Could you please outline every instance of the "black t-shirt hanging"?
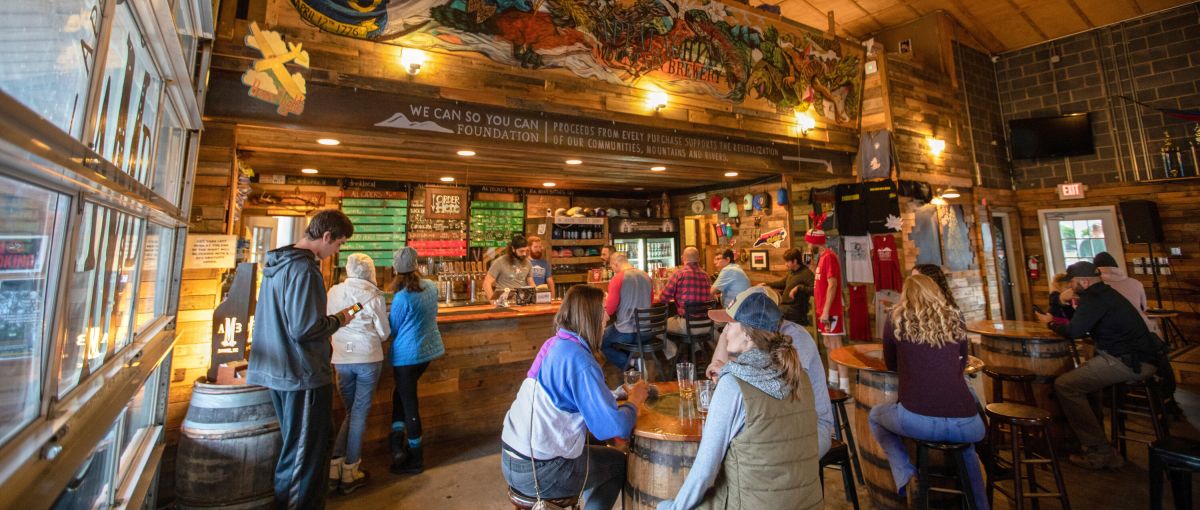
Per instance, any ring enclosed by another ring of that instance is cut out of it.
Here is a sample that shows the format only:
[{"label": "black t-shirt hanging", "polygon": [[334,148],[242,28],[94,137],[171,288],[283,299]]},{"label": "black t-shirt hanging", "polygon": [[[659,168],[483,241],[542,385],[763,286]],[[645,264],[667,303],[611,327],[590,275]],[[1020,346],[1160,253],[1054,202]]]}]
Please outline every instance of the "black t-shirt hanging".
[{"label": "black t-shirt hanging", "polygon": [[[825,231],[837,229],[837,218],[835,213],[836,195],[833,187],[825,188],[812,188],[810,191],[809,200],[816,214],[829,213],[822,227]],[[816,228],[813,224],[809,228]]]},{"label": "black t-shirt hanging", "polygon": [[893,233],[899,230],[900,222],[900,214],[896,189],[893,181],[879,181],[863,183],[863,196],[866,203],[867,231],[872,234]]},{"label": "black t-shirt hanging", "polygon": [[890,132],[886,130],[877,130],[879,131],[863,132],[860,137],[859,156],[859,175],[863,180],[882,179],[891,178],[891,145]]},{"label": "black t-shirt hanging", "polygon": [[868,214],[867,203],[862,183],[851,183],[835,185],[836,205],[836,214],[838,218],[837,231],[840,236],[862,236],[868,234]]}]

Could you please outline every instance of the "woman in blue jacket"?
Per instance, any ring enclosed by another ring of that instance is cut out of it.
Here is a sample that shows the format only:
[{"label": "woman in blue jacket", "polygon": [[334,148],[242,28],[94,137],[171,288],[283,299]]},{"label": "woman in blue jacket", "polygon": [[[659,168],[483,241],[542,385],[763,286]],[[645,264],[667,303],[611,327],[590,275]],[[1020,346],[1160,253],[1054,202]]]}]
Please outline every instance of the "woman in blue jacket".
[{"label": "woman in blue jacket", "polygon": [[417,271],[417,254],[414,248],[405,247],[395,253],[393,267],[396,274],[391,287],[394,293],[390,316],[392,347],[392,360],[395,388],[393,394],[392,429],[389,439],[393,460],[389,471],[396,474],[408,473],[415,474],[423,471],[422,431],[418,407],[417,384],[432,360],[442,356],[445,351],[437,325],[438,293],[433,282],[423,279]]}]

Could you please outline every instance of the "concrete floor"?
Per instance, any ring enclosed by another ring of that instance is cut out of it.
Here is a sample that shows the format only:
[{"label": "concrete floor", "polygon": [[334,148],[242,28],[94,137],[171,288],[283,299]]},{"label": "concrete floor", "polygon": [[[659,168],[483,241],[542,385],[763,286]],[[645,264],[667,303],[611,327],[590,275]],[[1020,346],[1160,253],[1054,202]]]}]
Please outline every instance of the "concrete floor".
[{"label": "concrete floor", "polygon": [[[427,446],[427,470],[421,475],[395,476],[387,472],[387,459],[383,456],[368,457],[364,461],[373,478],[370,484],[351,495],[331,497],[329,506],[332,510],[377,508],[384,509],[494,510],[511,509],[506,499],[506,486],[499,469],[499,437],[482,437],[475,441],[452,444],[432,444]],[[1118,472],[1094,472],[1076,468],[1064,461],[1063,467],[1071,503],[1074,508],[1091,510],[1147,508],[1149,503],[1146,447],[1132,442],[1130,448],[1129,463]],[[1174,436],[1200,439],[1200,387],[1180,388],[1176,396],[1185,412],[1184,418],[1171,424],[1171,432]],[[827,470],[825,475],[826,509],[851,509],[850,504],[845,500],[839,472]],[[863,508],[871,508],[865,489],[859,486],[859,498]],[[995,508],[1000,509],[1014,508],[1009,502],[997,494]],[[1194,501],[1200,501],[1200,482],[1193,485]],[[1172,508],[1169,486],[1164,486],[1167,508]],[[1055,501],[1046,501],[1046,508],[1059,508]],[[1046,477],[1044,483],[1052,484],[1052,479]]]}]

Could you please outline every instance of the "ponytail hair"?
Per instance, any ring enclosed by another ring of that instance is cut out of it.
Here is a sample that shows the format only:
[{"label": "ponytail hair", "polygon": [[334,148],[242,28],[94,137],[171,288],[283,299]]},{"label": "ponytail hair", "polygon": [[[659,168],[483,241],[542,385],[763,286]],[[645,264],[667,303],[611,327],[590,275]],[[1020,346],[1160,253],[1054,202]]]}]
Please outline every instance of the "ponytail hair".
[{"label": "ponytail hair", "polygon": [[785,383],[790,386],[791,390],[790,396],[792,401],[800,400],[803,396],[800,391],[803,386],[803,379],[806,375],[798,357],[798,353],[790,337],[777,332],[748,326],[744,326],[748,333],[751,340],[755,347],[768,354],[772,367],[780,371]]}]

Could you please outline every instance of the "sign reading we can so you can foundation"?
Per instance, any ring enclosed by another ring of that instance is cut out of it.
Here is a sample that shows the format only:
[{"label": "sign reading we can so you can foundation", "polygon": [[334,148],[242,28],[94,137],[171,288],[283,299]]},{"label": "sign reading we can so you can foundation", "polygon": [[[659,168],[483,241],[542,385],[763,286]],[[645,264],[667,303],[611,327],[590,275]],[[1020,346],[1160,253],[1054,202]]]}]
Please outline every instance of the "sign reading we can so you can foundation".
[{"label": "sign reading we can so you can foundation", "polygon": [[465,220],[467,216],[468,190],[464,188],[437,186],[426,186],[425,217],[431,219]]}]

